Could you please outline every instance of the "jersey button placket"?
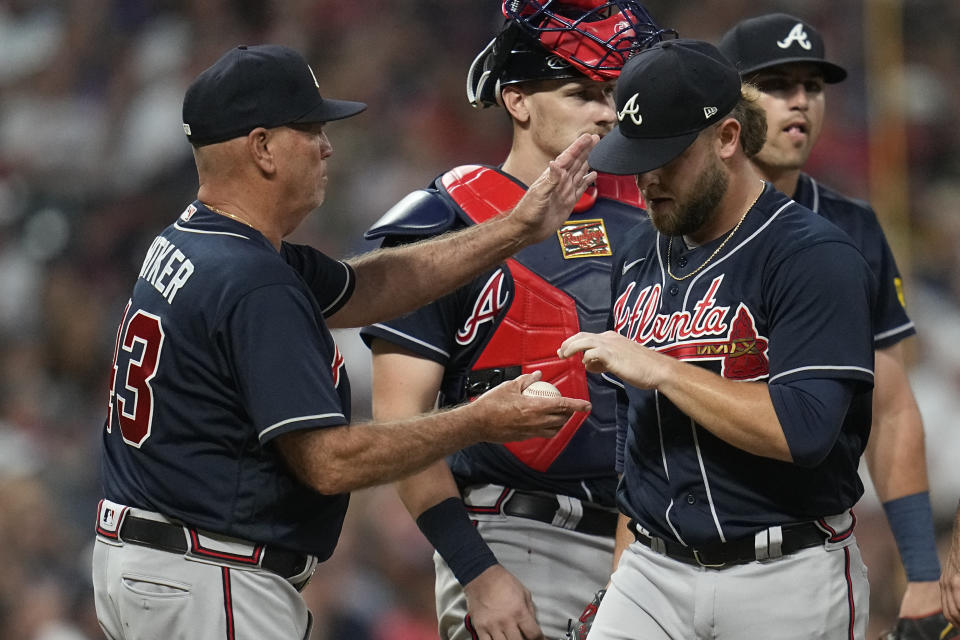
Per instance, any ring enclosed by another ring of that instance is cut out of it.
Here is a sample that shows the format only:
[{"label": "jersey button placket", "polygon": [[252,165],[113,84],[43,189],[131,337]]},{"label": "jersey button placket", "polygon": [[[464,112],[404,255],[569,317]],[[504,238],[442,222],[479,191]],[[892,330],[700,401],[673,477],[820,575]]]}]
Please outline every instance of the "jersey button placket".
[{"label": "jersey button placket", "polygon": [[690,505],[692,505],[696,503],[696,499],[694,495],[691,493],[686,496],[686,502]]},{"label": "jersey button placket", "polygon": [[670,295],[675,296],[679,293],[680,289],[678,285],[674,284],[670,286],[669,290],[668,290]]},{"label": "jersey button placket", "polygon": [[686,266],[688,262],[687,258],[683,256],[680,256],[678,260],[678,265],[681,269],[682,268]]}]

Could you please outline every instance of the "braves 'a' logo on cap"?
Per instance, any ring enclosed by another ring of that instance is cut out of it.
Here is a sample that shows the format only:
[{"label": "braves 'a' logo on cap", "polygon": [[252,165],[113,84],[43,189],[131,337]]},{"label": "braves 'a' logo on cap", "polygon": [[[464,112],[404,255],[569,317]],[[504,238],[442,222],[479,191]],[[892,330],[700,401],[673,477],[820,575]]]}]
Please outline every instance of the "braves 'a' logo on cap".
[{"label": "braves 'a' logo on cap", "polygon": [[639,93],[634,93],[627,101],[618,113],[618,120],[622,122],[625,116],[629,115],[633,123],[638,126],[642,124],[643,119],[641,114],[639,112],[639,106],[637,103],[639,97]]},{"label": "braves 'a' logo on cap", "polygon": [[804,29],[803,24],[798,22],[791,30],[784,40],[777,41],[777,44],[780,48],[785,49],[789,48],[793,42],[797,42],[803,49],[810,50],[812,46]]}]

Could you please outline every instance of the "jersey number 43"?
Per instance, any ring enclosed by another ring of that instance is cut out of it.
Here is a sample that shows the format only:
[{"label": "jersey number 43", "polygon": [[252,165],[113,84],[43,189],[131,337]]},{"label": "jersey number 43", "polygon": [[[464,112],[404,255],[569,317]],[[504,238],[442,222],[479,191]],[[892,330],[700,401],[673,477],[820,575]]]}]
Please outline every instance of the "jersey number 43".
[{"label": "jersey number 43", "polygon": [[109,409],[106,429],[108,433],[112,432],[115,415],[124,441],[129,445],[139,448],[150,436],[152,427],[154,403],[151,381],[155,376],[164,342],[164,334],[160,318],[140,309],[127,321],[130,305],[128,301],[117,333],[110,384]]}]

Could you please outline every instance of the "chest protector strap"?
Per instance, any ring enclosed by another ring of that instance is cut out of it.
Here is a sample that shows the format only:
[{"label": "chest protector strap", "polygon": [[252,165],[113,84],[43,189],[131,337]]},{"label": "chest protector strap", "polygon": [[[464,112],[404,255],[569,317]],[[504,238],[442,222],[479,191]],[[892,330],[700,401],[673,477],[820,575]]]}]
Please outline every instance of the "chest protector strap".
[{"label": "chest protector strap", "polygon": [[[589,399],[586,371],[578,358],[558,359],[556,350],[565,338],[579,331],[579,320],[575,301],[522,262],[522,257],[508,259],[507,264],[514,279],[514,298],[479,357],[473,364],[472,371],[518,367],[522,374],[541,369],[544,380],[551,382],[567,397]],[[472,165],[455,168],[441,177],[440,184],[465,214],[467,222],[480,223],[513,208],[525,192],[524,188],[504,175],[490,168]],[[536,438],[504,445],[518,460],[536,471],[545,471],[564,449],[587,416],[577,412],[552,439]],[[585,208],[591,207],[596,197],[595,193]]]}]

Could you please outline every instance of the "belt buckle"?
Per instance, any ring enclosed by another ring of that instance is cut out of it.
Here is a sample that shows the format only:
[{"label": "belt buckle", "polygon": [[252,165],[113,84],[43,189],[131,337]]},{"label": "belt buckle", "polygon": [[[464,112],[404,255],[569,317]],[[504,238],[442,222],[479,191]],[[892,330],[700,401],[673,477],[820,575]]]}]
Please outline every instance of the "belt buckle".
[{"label": "belt buckle", "polygon": [[701,567],[714,569],[718,569],[726,566],[727,562],[722,562],[718,564],[710,564],[706,563],[701,560],[699,552],[697,549],[693,549],[692,552],[695,560]]}]

